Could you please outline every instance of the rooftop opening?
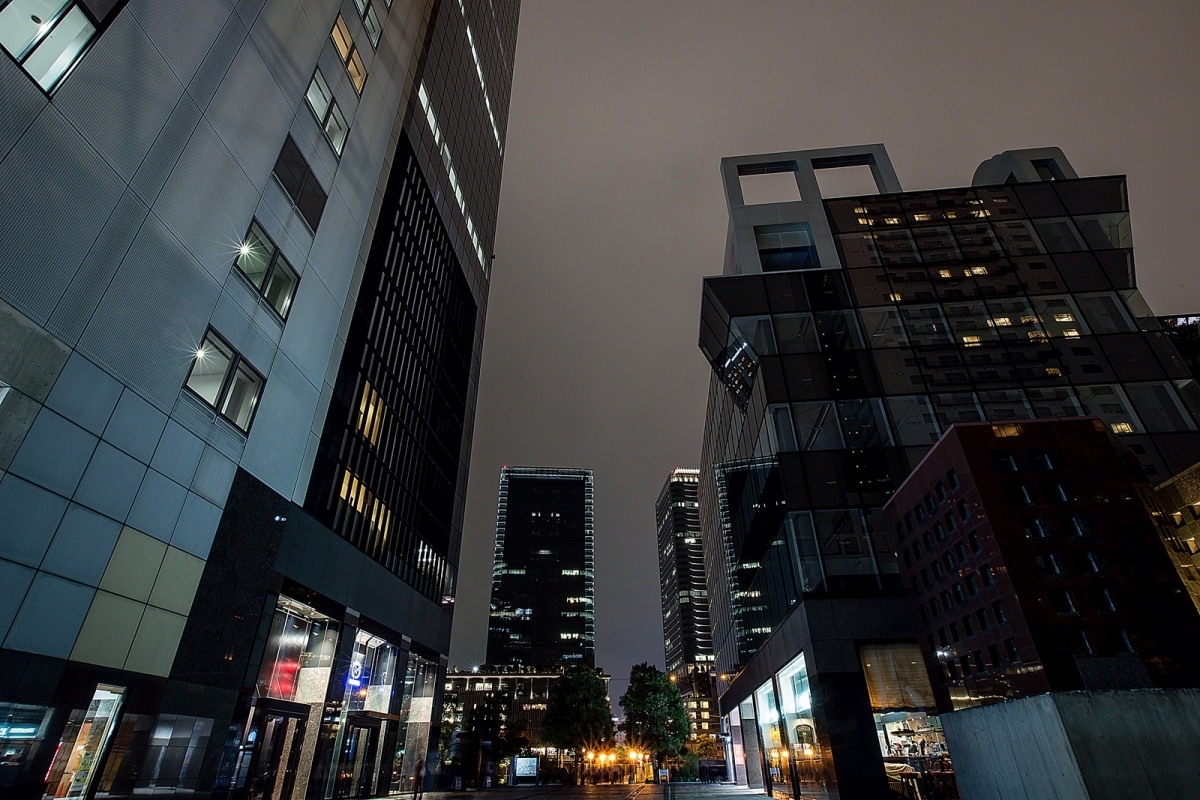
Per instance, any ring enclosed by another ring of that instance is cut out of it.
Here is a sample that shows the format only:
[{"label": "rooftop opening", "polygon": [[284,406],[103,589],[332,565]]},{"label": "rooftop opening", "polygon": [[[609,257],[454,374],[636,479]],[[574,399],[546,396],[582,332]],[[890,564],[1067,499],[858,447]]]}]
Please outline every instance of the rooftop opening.
[{"label": "rooftop opening", "polygon": [[816,169],[815,174],[823,199],[878,194],[878,189],[870,166],[865,164]]}]

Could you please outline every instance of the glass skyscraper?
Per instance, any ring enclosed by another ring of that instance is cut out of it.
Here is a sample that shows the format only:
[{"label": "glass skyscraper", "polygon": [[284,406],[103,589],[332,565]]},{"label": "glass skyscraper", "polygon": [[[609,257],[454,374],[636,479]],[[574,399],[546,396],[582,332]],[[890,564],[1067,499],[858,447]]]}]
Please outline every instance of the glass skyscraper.
[{"label": "glass skyscraper", "polygon": [[410,788],[417,760],[436,773],[440,698],[449,647],[463,508],[519,14],[516,0],[304,0],[129,2],[13,0],[0,3],[0,182],[0,601],[0,794],[6,797],[155,795],[283,799],[372,796]]},{"label": "glass skyscraper", "polygon": [[719,734],[720,726],[715,700],[711,627],[700,524],[698,494],[699,470],[678,468],[671,471],[656,501],[656,514],[666,669],[684,696],[693,735]]},{"label": "glass skyscraper", "polygon": [[[702,457],[700,497],[722,711],[745,743],[734,762],[744,762],[750,782],[784,797],[889,797],[881,723],[890,713],[936,712],[902,590],[881,506],[950,423],[1094,414],[1137,455],[1148,478],[1162,480],[1193,463],[1199,446],[1197,384],[1136,289],[1129,210],[1124,177],[1079,178],[1058,148],[1005,152],[981,164],[970,187],[903,193],[882,145],[727,158],[722,169],[731,220],[724,275],[705,279],[699,344],[713,368]],[[870,169],[879,194],[823,200],[816,172],[847,167]],[[790,202],[747,205],[741,182],[772,173],[794,176],[798,197]]]},{"label": "glass skyscraper", "polygon": [[594,599],[594,486],[592,470],[530,467],[505,467],[501,469],[486,662],[492,666],[534,667],[595,666]]}]

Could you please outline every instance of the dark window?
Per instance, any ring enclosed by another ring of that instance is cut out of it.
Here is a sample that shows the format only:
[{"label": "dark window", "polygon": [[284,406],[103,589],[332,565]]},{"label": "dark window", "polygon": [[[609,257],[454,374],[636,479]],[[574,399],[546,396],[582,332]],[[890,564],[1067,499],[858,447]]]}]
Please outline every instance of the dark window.
[{"label": "dark window", "polygon": [[929,589],[931,582],[930,576],[928,571],[926,568],[922,568],[920,575],[922,583],[925,589]]},{"label": "dark window", "polygon": [[931,570],[935,579],[941,580],[943,576],[943,571],[940,562],[936,560],[933,560],[930,565]]},{"label": "dark window", "polygon": [[1020,661],[1020,655],[1014,638],[1007,638],[1004,643],[1009,660],[1015,662]]},{"label": "dark window", "polygon": [[1087,571],[1093,573],[1100,573],[1104,571],[1103,563],[1099,555],[1093,551],[1088,551],[1085,555],[1083,560]]},{"label": "dark window", "polygon": [[954,597],[958,603],[965,603],[967,598],[963,585],[960,583],[955,583],[953,586]]},{"label": "dark window", "polygon": [[980,568],[980,573],[981,579],[985,587],[991,587],[994,583],[993,575],[990,566],[985,565]]},{"label": "dark window", "polygon": [[969,656],[964,655],[959,657],[959,661],[962,671],[963,677],[966,678],[971,676],[971,668]]},{"label": "dark window", "polygon": [[967,534],[967,540],[972,552],[979,554],[982,550],[981,543],[977,533],[973,531]]},{"label": "dark window", "polygon": [[938,638],[942,647],[945,648],[949,646],[949,643],[944,628],[940,628],[937,633],[938,634]]},{"label": "dark window", "polygon": [[906,569],[907,568],[911,568],[912,562],[911,554],[908,548],[905,548],[902,550],[902,554]]},{"label": "dark window", "polygon": [[223,417],[245,433],[250,428],[265,381],[230,345],[210,328],[194,354],[192,367],[186,385],[186,389],[216,411]]},{"label": "dark window", "polygon": [[1056,612],[1062,614],[1072,614],[1077,613],[1077,611],[1072,594],[1068,591],[1064,590],[1056,590],[1051,592],[1051,601]]},{"label": "dark window", "polygon": [[946,501],[947,496],[944,484],[940,481],[935,484],[935,493],[939,504]]},{"label": "dark window", "polygon": [[296,143],[289,134],[285,141],[273,170],[274,175],[300,215],[311,231],[315,232],[319,225],[327,199],[327,195],[316,178]]},{"label": "dark window", "polygon": [[972,518],[970,508],[967,502],[964,500],[957,503],[957,509],[964,523],[968,521]]},{"label": "dark window", "polygon": [[918,524],[923,523],[926,519],[926,515],[925,510],[919,505],[913,508],[913,512]]},{"label": "dark window", "polygon": [[945,540],[946,536],[945,528],[941,522],[935,522],[933,526],[933,530],[938,541],[940,542]]},{"label": "dark window", "polygon": [[999,668],[1002,664],[999,647],[995,644],[989,644],[988,649],[989,657],[993,666]]},{"label": "dark window", "polygon": [[964,579],[967,590],[972,597],[978,594],[979,590],[976,578],[974,574],[968,574]]},{"label": "dark window", "polygon": [[1093,598],[1096,609],[1101,612],[1114,612],[1117,610],[1109,589],[1108,588],[1096,590],[1093,595]]},{"label": "dark window", "polygon": [[932,535],[929,531],[925,531],[922,535],[922,539],[924,542],[927,550],[931,550],[934,546],[934,541]]},{"label": "dark window", "polygon": [[1008,452],[997,452],[993,454],[994,463],[998,471],[1005,473],[1014,473],[1019,471],[1019,466],[1015,454]]},{"label": "dark window", "polygon": [[960,487],[960,483],[955,469],[950,469],[946,476],[947,481],[950,487],[951,491],[957,491]]},{"label": "dark window", "polygon": [[955,543],[954,550],[955,555],[960,563],[965,562],[966,558],[966,552],[963,543],[960,541]]},{"label": "dark window", "polygon": [[1082,537],[1086,536],[1091,532],[1088,526],[1082,515],[1076,515],[1070,516],[1070,526],[1075,536]]},{"label": "dark window", "polygon": [[988,630],[989,626],[986,609],[981,609],[976,610],[976,616],[979,628],[982,632]]},{"label": "dark window", "polygon": [[918,607],[919,609],[919,613],[921,620],[923,624],[928,624],[929,620],[929,615],[924,605],[922,605]]},{"label": "dark window", "polygon": [[278,316],[286,320],[300,280],[295,271],[255,219],[238,249],[235,265]]},{"label": "dark window", "polygon": [[1094,651],[1090,639],[1084,630],[1078,630],[1074,632],[1073,637],[1076,652],[1082,654],[1092,654]]},{"label": "dark window", "polygon": [[1062,483],[1056,483],[1052,485],[1051,496],[1058,502],[1066,503],[1074,500],[1072,493],[1066,485]]},{"label": "dark window", "polygon": [[972,653],[972,658],[975,666],[978,672],[982,672],[986,670],[985,662],[982,655],[982,651],[977,650]]},{"label": "dark window", "polygon": [[998,625],[1007,623],[1007,618],[1002,600],[997,600],[992,603],[992,614]]},{"label": "dark window", "polygon": [[942,559],[948,572],[952,572],[956,565],[953,555],[948,551],[943,554]]},{"label": "dark window", "polygon": [[961,619],[964,632],[967,637],[970,638],[974,636],[974,630],[970,616],[969,615]]},{"label": "dark window", "polygon": [[959,678],[956,666],[954,661],[950,659],[945,665],[951,681],[957,681]]},{"label": "dark window", "polygon": [[957,520],[953,511],[946,513],[943,519],[946,526],[949,531],[954,531],[957,527]]},{"label": "dark window", "polygon": [[911,515],[906,513],[903,520],[906,530],[910,533],[914,530],[914,526],[913,519]]},{"label": "dark window", "polygon": [[1004,487],[1006,496],[1010,502],[1015,505],[1031,505],[1035,502],[1032,487],[1025,483],[1007,483]]},{"label": "dark window", "polygon": [[950,636],[955,643],[961,642],[961,635],[957,622],[951,622],[949,625]]},{"label": "dark window", "polygon": [[951,596],[948,590],[942,590],[940,596],[944,609],[948,611],[953,608],[953,603],[951,599]]}]

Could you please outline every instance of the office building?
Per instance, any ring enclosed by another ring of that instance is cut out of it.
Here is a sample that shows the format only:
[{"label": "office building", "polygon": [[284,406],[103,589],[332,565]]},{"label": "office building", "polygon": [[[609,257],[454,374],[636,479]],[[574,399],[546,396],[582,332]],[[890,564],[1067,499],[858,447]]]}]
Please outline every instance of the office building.
[{"label": "office building", "polygon": [[[904,193],[882,145],[728,158],[721,162],[730,220],[724,275],[704,281],[699,345],[713,367],[699,484],[721,712],[728,717],[749,782],[784,797],[872,798],[903,790],[903,758],[883,747],[882,727],[892,714],[937,714],[881,508],[948,426],[957,422],[1095,415],[1134,453],[1147,477],[1158,482],[1192,464],[1200,442],[1196,427],[1197,385],[1136,288],[1129,209],[1123,176],[1080,179],[1059,149],[1008,151],[980,164],[970,187]],[[818,172],[846,168],[868,171],[879,194],[823,200]],[[790,180],[792,201],[747,205],[741,183],[782,176]],[[941,742],[929,741],[924,756],[941,750]]]},{"label": "office building", "polygon": [[[1024,787],[1044,791],[1069,774],[1091,787],[1089,796],[1100,797],[1116,785],[1128,796],[1146,796],[1171,785],[1184,794],[1195,786],[1196,768],[1148,755],[1155,741],[1163,751],[1200,713],[1200,693],[1172,691],[1200,687],[1200,617],[1161,541],[1140,464],[1098,417],[994,423],[959,423],[950,427],[885,505],[918,631],[918,637],[960,786],[966,796],[1021,796]],[[883,725],[893,747],[921,723],[895,715]],[[1049,746],[1038,738],[1050,731],[1065,732],[1065,747]],[[970,711],[995,704],[1003,707],[980,713]],[[1155,774],[1153,781],[1139,780],[1137,774]]]},{"label": "office building", "polygon": [[492,667],[530,667],[540,669],[563,666],[595,666],[594,601],[594,536],[593,475],[591,470],[530,467],[505,467],[501,469],[486,662]]},{"label": "office building", "polygon": [[656,501],[656,508],[666,670],[683,695],[690,722],[691,736],[720,734],[720,718],[716,706],[711,631],[699,515],[698,488],[699,470],[678,468],[671,471]]},{"label": "office building", "polygon": [[0,746],[0,793],[7,797],[169,795],[284,798],[368,796],[411,787],[412,766],[421,758],[436,769],[437,709],[448,651],[459,541],[519,8],[516,2],[393,0],[12,1],[0,4],[0,183],[0,551]]}]

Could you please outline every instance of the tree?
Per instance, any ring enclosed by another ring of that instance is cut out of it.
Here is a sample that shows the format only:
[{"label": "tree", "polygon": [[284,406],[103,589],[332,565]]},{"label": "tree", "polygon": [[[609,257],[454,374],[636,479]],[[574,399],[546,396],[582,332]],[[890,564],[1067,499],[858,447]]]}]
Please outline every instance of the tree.
[{"label": "tree", "polygon": [[697,737],[694,742],[690,745],[689,749],[696,753],[700,760],[723,760],[725,756],[724,748],[721,742],[714,736],[708,734],[704,734]]},{"label": "tree", "polygon": [[597,670],[579,666],[569,669],[553,682],[547,704],[547,710],[542,722],[542,736],[557,748],[574,750],[577,765],[584,749],[593,749],[613,738],[612,713],[605,685]]},{"label": "tree", "polygon": [[677,688],[663,672],[645,662],[634,666],[631,671],[628,690],[619,700],[627,715],[622,727],[629,741],[644,747],[652,753],[657,768],[665,757],[680,753],[689,732],[689,723],[684,702]]}]

